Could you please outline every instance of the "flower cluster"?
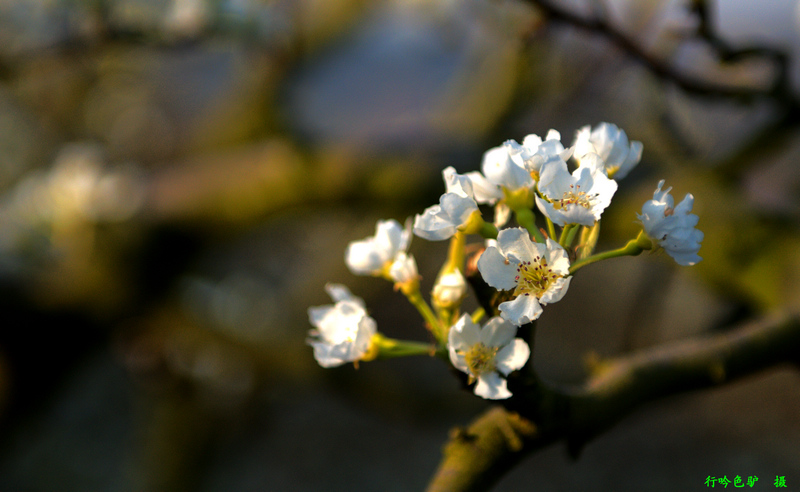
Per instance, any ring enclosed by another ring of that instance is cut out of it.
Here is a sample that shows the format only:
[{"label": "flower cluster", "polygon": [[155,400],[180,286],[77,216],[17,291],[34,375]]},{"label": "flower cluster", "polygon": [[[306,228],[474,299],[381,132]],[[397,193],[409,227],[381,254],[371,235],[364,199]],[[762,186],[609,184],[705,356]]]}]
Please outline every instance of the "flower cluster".
[{"label": "flower cluster", "polygon": [[[425,354],[446,356],[455,368],[467,375],[476,395],[492,400],[512,397],[505,376],[526,366],[531,352],[525,340],[516,337],[519,326],[531,324],[543,314],[544,307],[563,298],[577,269],[611,257],[639,255],[643,250],[662,249],[680,265],[692,265],[701,260],[697,253],[704,234],[695,228],[699,218],[691,212],[694,197],[689,193],[677,206],[661,180],[651,200],[645,203],[638,217],[643,230],[622,248],[594,254],[601,218],[617,190],[619,181],[641,161],[642,143],[629,140],[624,130],[605,122],[593,128],[587,126],[578,130],[571,147],[563,146],[560,133],[551,129],[544,138],[529,134],[519,143],[511,139],[485,152],[480,170],[460,174],[451,166],[442,171],[445,189],[438,202],[402,226],[395,220],[379,221],[374,236],[349,244],[344,259],[352,274],[381,277],[392,282],[421,314],[435,344],[388,339],[378,332],[374,320],[367,315],[363,302],[342,286],[328,284],[327,289],[336,304],[309,309],[310,322],[316,327],[308,341],[320,366],[328,367],[376,358]],[[409,250],[412,234],[431,241],[450,240],[449,254],[432,287],[430,304],[422,297],[417,265]],[[481,327],[480,320],[486,313],[482,307],[471,314],[461,312],[462,302],[468,293],[466,277],[482,282],[498,293],[480,303],[493,309],[489,320]],[[484,242],[467,246],[467,237],[478,235]],[[484,220],[485,209],[493,209],[493,220]],[[466,251],[479,250],[467,263]]]}]

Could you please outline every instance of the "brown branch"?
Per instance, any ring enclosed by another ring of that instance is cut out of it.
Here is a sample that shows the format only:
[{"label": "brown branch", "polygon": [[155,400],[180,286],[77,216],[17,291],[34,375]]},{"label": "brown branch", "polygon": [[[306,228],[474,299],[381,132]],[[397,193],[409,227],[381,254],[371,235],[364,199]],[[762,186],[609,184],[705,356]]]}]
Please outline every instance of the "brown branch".
[{"label": "brown branch", "polygon": [[738,61],[748,58],[758,57],[768,59],[776,65],[777,69],[773,82],[765,89],[729,85],[710,82],[681,73],[665,60],[658,59],[646,51],[634,40],[621,32],[605,19],[600,17],[586,18],[546,0],[527,0],[551,20],[560,21],[580,29],[601,34],[660,78],[672,82],[688,93],[700,95],[730,98],[748,102],[758,99],[769,98],[775,99],[788,111],[795,114],[800,112],[800,100],[791,90],[788,66],[789,59],[787,54],[777,50],[759,47],[734,50],[714,34],[711,27],[709,11],[704,1],[699,0],[694,3],[693,10],[700,18],[700,28],[697,35],[708,43],[716,51],[720,61]]},{"label": "brown branch", "polygon": [[524,388],[517,389],[505,408],[496,407],[483,414],[466,429],[453,431],[439,467],[428,488],[429,492],[444,491],[472,491],[485,490],[528,454],[565,438],[572,453],[576,455],[589,440],[608,429],[641,404],[687,391],[718,386],[783,363],[800,364],[800,317],[786,316],[752,322],[725,333],[695,338],[640,352],[629,356],[601,361],[594,365],[590,379],[580,387],[566,387],[528,381]]}]

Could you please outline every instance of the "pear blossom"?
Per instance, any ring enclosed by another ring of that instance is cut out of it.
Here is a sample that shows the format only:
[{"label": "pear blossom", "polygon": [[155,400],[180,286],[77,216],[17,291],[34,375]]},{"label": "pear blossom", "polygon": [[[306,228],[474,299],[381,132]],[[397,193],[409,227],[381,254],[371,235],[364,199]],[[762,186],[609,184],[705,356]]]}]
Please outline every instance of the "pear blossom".
[{"label": "pear blossom", "polygon": [[488,182],[493,184],[501,189],[511,192],[524,188],[532,188],[535,183],[530,173],[520,164],[513,159],[510,150],[510,146],[504,145],[493,148],[484,153],[481,169]]},{"label": "pear blossom", "polygon": [[506,399],[513,395],[507,388],[507,381],[500,374],[507,375],[523,367],[530,355],[530,348],[524,340],[515,337],[517,331],[516,327],[499,317],[492,318],[482,327],[474,323],[468,315],[464,314],[450,330],[448,338],[448,348],[450,360],[454,367],[469,375],[469,383],[477,381],[473,393],[486,399]]},{"label": "pear blossom", "polygon": [[[411,237],[410,222],[405,229],[396,220],[377,221],[375,235],[360,241],[351,242],[348,246],[345,255],[345,261],[351,272],[357,275],[373,275],[378,276],[385,272],[389,265],[397,260],[399,255],[406,252],[410,244]],[[408,260],[405,255],[402,260]]]},{"label": "pear blossom", "polygon": [[391,263],[389,270],[389,276],[394,282],[403,283],[417,280],[419,277],[417,265],[413,256],[401,250],[396,256],[394,262]]},{"label": "pear blossom", "polygon": [[513,290],[514,299],[501,303],[499,307],[503,318],[518,326],[535,320],[542,314],[542,306],[560,300],[566,292],[570,283],[568,254],[558,243],[548,238],[545,244],[533,242],[525,228],[512,228],[500,231],[497,238],[496,246],[489,246],[482,254],[478,261],[478,269],[486,282],[491,286],[499,290]]},{"label": "pear blossom", "polygon": [[453,167],[448,167],[442,172],[446,187],[446,193],[441,196],[439,204],[427,208],[422,215],[417,215],[414,220],[413,233],[421,237],[432,241],[448,239],[453,236],[458,229],[466,224],[473,212],[478,210],[477,203],[475,199],[472,182],[469,177],[457,174]]},{"label": "pear blossom", "polygon": [[629,142],[625,131],[613,124],[602,122],[593,129],[588,125],[577,131],[574,145],[575,149],[574,155],[580,166],[585,166],[584,157],[589,154],[596,154],[600,157],[600,161],[590,161],[592,165],[601,164],[604,171],[610,178],[622,179],[638,164],[641,158],[643,147],[642,143],[638,141]]},{"label": "pear blossom", "polygon": [[[538,209],[552,221],[561,226],[568,224],[578,224],[591,227],[600,218],[602,213],[610,203],[613,196],[617,189],[617,183],[598,169],[585,166],[578,167],[571,175],[567,169],[566,161],[559,159],[550,161],[542,167],[538,189],[543,197],[535,196]],[[595,154],[589,154],[583,158],[595,161],[600,158]]]},{"label": "pear blossom", "polygon": [[367,315],[365,308],[364,301],[350,292],[345,286],[338,284],[328,284],[324,287],[336,304],[308,308],[310,323],[317,328],[309,331],[309,337],[306,342],[313,347],[314,357],[322,367],[329,368],[360,360],[366,355],[371,345],[371,341],[377,330],[376,323],[374,319]]},{"label": "pear blossom", "polygon": [[529,134],[523,140],[522,145],[513,140],[507,140],[504,145],[513,161],[530,173],[534,181],[538,181],[541,168],[545,163],[558,158],[566,161],[572,154],[572,149],[565,149],[561,142],[561,134],[557,131],[552,129],[547,132],[544,142],[537,134]]},{"label": "pear blossom", "polygon": [[678,264],[686,266],[695,264],[703,259],[697,254],[704,236],[703,232],[695,229],[699,219],[697,215],[691,214],[694,198],[692,194],[687,194],[679,204],[675,207],[673,198],[670,194],[671,187],[661,190],[666,181],[660,180],[652,198],[643,205],[641,214],[637,214],[638,218],[642,223],[645,233],[669,254]]},{"label": "pear blossom", "polygon": [[432,294],[432,298],[435,304],[442,307],[453,307],[458,305],[467,293],[467,282],[463,275],[459,269],[456,269],[452,272],[441,276],[433,287]]}]

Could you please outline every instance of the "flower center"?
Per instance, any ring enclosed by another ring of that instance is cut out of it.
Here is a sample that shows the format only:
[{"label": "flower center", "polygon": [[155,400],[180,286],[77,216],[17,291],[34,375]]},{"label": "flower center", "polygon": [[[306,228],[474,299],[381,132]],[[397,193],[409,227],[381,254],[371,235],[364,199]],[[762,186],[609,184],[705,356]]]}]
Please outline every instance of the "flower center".
[{"label": "flower center", "polygon": [[557,211],[570,205],[576,204],[587,209],[591,208],[595,199],[597,198],[598,194],[590,194],[580,190],[580,185],[570,185],[570,190],[565,192],[560,200],[553,200],[553,206]]},{"label": "flower center", "polygon": [[337,331],[331,338],[331,343],[335,345],[346,343],[354,343],[358,334],[358,326],[357,324],[344,327]]},{"label": "flower center", "polygon": [[494,360],[499,348],[485,346],[483,343],[476,343],[465,353],[465,360],[472,377],[477,377],[487,372],[493,371],[495,368]]},{"label": "flower center", "polygon": [[517,267],[518,275],[514,277],[517,285],[513,295],[517,296],[522,294],[527,296],[532,293],[538,298],[547,291],[551,284],[561,277],[549,267],[545,258],[535,256],[533,265],[530,261],[520,263]]}]

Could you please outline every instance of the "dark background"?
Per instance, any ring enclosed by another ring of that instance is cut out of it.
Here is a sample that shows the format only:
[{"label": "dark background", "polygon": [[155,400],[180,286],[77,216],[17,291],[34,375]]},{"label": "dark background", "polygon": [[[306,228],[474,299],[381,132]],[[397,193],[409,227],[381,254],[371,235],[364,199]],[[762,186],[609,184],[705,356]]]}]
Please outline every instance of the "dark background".
[{"label": "dark background", "polygon": [[[392,337],[427,340],[417,313],[385,280],[352,276],[342,262],[347,243],[373,234],[376,219],[413,217],[443,193],[440,171],[450,164],[462,172],[479,169],[482,152],[507,140],[559,129],[566,145],[582,125],[610,121],[644,144],[643,162],[624,180],[604,218],[600,249],[616,248],[638,232],[635,215],[663,177],[678,200],[691,191],[705,238],[696,267],[679,267],[665,254],[613,260],[582,269],[563,301],[547,307],[538,327],[534,362],[542,377],[579,383],[588,353],[611,356],[727,326],[738,320],[796,306],[800,297],[799,63],[800,9],[795,1],[774,1],[765,6],[744,0],[707,3],[707,25],[680,2],[558,2],[553,5],[579,17],[577,24],[514,1],[194,0],[0,1],[0,438],[0,489],[20,491],[104,491],[421,490],[434,471],[450,427],[467,423],[489,404],[462,390],[443,362],[425,358],[386,361],[322,370],[305,344],[308,306],[329,303],[322,286],[330,281],[346,284],[365,300],[381,331]],[[559,444],[526,460],[499,483],[497,490],[675,491],[703,489],[706,477],[759,476],[755,489],[772,489],[775,476],[786,476],[790,489],[800,484],[800,377],[788,367],[778,367],[722,388],[673,398],[644,407],[588,445],[576,463]],[[427,292],[446,252],[446,244],[412,241]],[[752,56],[723,59],[727,48],[764,47]],[[599,18],[608,24],[580,27],[581,20]]]}]

